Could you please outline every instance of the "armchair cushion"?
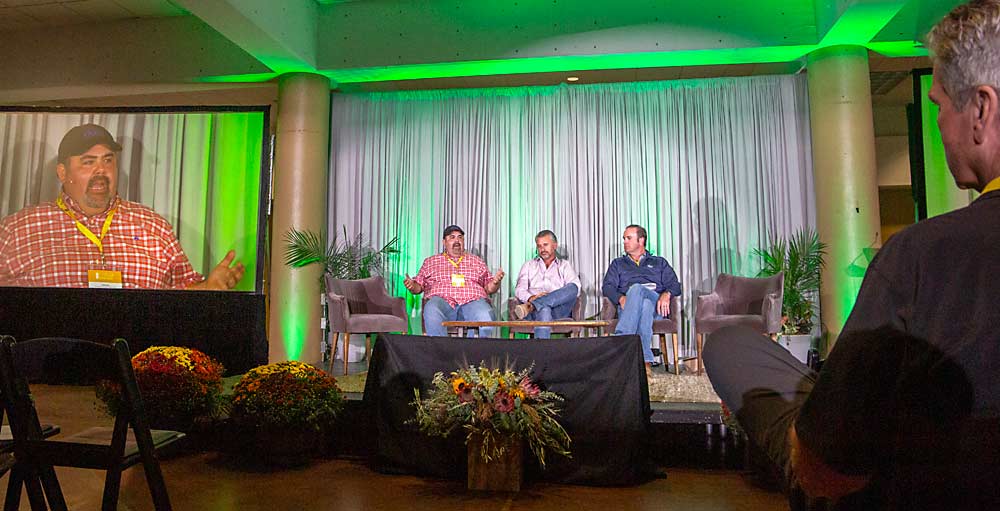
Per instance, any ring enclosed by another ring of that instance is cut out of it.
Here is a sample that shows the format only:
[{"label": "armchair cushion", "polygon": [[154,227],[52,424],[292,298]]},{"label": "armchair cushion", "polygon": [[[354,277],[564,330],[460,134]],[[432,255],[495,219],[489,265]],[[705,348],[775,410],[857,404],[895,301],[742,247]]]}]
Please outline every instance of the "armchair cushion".
[{"label": "armchair cushion", "polygon": [[356,280],[336,279],[326,274],[325,281],[331,327],[332,332],[368,333],[381,332],[406,332],[408,325],[404,298],[390,297],[385,289],[384,278],[378,277]]},{"label": "armchair cushion", "polygon": [[345,331],[354,333],[357,332],[406,332],[407,328],[407,319],[387,314],[356,314],[350,316],[347,322],[347,328]]},{"label": "armchair cushion", "polygon": [[736,325],[749,327],[763,334],[775,333],[780,330],[781,320],[781,308],[783,293],[783,275],[779,274],[764,278],[746,278],[722,273],[719,276],[713,293],[699,297],[697,301],[696,330],[699,334],[709,333],[723,327]]}]

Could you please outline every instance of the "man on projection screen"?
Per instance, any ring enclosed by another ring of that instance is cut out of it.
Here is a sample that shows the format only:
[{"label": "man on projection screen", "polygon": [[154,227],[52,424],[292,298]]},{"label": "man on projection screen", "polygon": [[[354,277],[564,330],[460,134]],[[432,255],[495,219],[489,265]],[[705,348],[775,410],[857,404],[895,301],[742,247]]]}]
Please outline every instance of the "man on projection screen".
[{"label": "man on projection screen", "polygon": [[105,128],[94,124],[85,124],[71,129],[63,138],[59,146],[56,171],[63,188],[57,200],[27,207],[0,221],[0,285],[34,287],[80,287],[224,290],[234,288],[246,271],[242,263],[232,264],[236,254],[231,250],[206,278],[194,270],[168,222],[148,207],[120,198],[117,193],[118,171],[118,154],[122,148]]}]

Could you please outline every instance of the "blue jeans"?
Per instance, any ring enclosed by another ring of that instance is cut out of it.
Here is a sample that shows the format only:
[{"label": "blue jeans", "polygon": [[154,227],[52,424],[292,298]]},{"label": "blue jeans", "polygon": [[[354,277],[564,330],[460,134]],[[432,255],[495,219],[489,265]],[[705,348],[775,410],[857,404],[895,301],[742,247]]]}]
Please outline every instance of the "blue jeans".
[{"label": "blue jeans", "polygon": [[[570,317],[578,295],[578,286],[571,283],[534,300],[532,303],[535,309],[525,318],[526,320],[549,321]],[[535,327],[534,332],[535,338],[546,339],[551,337],[551,327]]]},{"label": "blue jeans", "polygon": [[[486,299],[480,299],[460,305],[454,308],[444,299],[439,296],[433,296],[424,304],[423,315],[425,333],[432,336],[443,337],[448,335],[447,328],[440,325],[444,321],[489,321],[493,320],[492,308]],[[493,327],[483,327],[479,329],[479,337],[490,337],[493,331]],[[472,337],[475,329],[467,329],[468,336]]]},{"label": "blue jeans", "polygon": [[638,334],[641,340],[644,359],[648,364],[654,360],[651,348],[652,336],[652,326],[654,319],[661,319],[665,318],[656,312],[656,304],[659,298],[659,294],[639,284],[633,284],[626,293],[626,303],[624,309],[618,305],[619,317],[615,330],[616,335]]}]

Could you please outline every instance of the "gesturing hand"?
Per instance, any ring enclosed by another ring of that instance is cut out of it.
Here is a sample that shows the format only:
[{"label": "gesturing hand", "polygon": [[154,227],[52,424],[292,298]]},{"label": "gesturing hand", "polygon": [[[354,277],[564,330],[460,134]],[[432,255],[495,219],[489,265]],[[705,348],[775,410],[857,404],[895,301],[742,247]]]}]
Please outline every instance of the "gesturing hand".
[{"label": "gesturing hand", "polygon": [[414,294],[418,294],[422,291],[422,287],[411,277],[407,274],[404,274],[405,276],[403,283],[405,288],[409,291]]},{"label": "gesturing hand", "polygon": [[492,280],[495,285],[499,285],[505,276],[505,274],[501,266],[493,276]]},{"label": "gesturing hand", "polygon": [[209,290],[225,290],[232,289],[243,277],[245,273],[245,266],[240,262],[233,264],[236,254],[234,250],[230,250],[222,260],[212,269],[203,282],[191,286],[191,288]]},{"label": "gesturing hand", "polygon": [[532,302],[538,298],[539,298],[548,294],[548,292],[541,292],[536,294],[529,297],[528,300],[529,303]]}]

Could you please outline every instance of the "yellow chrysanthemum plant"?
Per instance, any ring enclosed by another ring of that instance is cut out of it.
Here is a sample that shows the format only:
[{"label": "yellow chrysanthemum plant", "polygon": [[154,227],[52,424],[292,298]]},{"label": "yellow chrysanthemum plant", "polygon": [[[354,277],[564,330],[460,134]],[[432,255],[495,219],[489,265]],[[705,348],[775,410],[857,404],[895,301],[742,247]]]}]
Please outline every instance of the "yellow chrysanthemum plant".
[{"label": "yellow chrysanthemum plant", "polygon": [[286,361],[253,368],[233,387],[232,404],[230,415],[238,424],[264,430],[310,429],[316,431],[326,430],[333,424],[343,407],[343,397],[334,377],[311,365],[295,361]]},{"label": "yellow chrysanthemum plant", "polygon": [[[214,416],[220,409],[221,382],[225,367],[211,357],[196,349],[173,346],[153,346],[133,356],[132,365],[150,424],[157,428],[188,430],[196,418]],[[97,394],[104,402],[110,413],[114,414],[119,406],[120,388],[117,383],[104,381],[97,385]]]},{"label": "yellow chrysanthemum plant", "polygon": [[564,399],[553,392],[542,390],[533,382],[529,375],[533,366],[518,372],[508,367],[502,369],[487,367],[484,361],[480,366],[468,365],[446,375],[441,372],[435,374],[427,397],[422,399],[419,389],[414,390],[416,415],[413,420],[425,434],[447,437],[458,429],[465,431],[467,443],[475,434],[483,437],[481,456],[487,462],[503,455],[505,443],[499,440],[506,437],[517,437],[526,442],[544,468],[548,451],[569,457],[570,437],[558,421],[559,410],[555,405]]}]

